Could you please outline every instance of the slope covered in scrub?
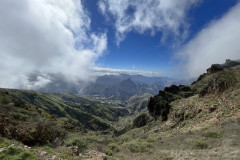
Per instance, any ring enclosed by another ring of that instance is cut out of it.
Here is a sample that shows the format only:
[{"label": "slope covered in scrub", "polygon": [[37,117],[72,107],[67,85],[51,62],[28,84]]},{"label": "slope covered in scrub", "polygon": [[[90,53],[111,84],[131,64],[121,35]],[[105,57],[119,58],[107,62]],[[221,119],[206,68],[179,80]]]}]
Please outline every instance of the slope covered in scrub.
[{"label": "slope covered in scrub", "polygon": [[[0,157],[7,158],[10,156],[8,151],[13,149],[17,151],[15,157],[27,154],[30,157],[36,157],[40,159],[50,159],[54,157],[57,159],[82,159],[86,160],[101,159],[111,159],[124,160],[128,159],[137,160],[153,160],[157,159],[162,160],[194,159],[196,160],[207,159],[211,160],[226,159],[232,159],[237,160],[240,156],[240,139],[239,135],[240,131],[240,66],[235,66],[212,71],[203,75],[195,82],[189,86],[178,86],[174,85],[167,87],[157,95],[151,98],[146,105],[146,100],[149,95],[138,97],[133,97],[125,102],[128,103],[126,110],[121,108],[113,107],[95,100],[74,95],[66,94],[48,94],[30,91],[1,89],[0,109],[1,119],[1,135],[9,139],[0,139]],[[34,144],[32,148],[25,148],[21,142],[28,145]],[[140,109],[143,114],[138,117],[136,113]],[[128,114],[128,109],[133,115],[122,117]],[[40,146],[36,144],[46,144],[42,146]],[[13,132],[16,128],[18,132]],[[144,109],[147,104],[148,107]]]},{"label": "slope covered in scrub", "polygon": [[[153,116],[151,121],[150,119],[143,127],[133,129],[118,137],[119,143],[122,143],[123,148],[127,146],[131,148],[124,150],[131,152],[127,154],[127,156],[131,155],[131,159],[218,159],[237,159],[240,155],[239,144],[239,138],[240,128],[239,124],[240,120],[240,66],[229,67],[219,70],[215,72],[207,73],[191,85],[189,86],[173,86],[165,88],[164,91],[160,91],[159,94],[150,99],[148,106],[149,115]],[[129,154],[134,150],[130,149],[135,145],[135,147],[143,145],[146,150],[140,150],[136,152],[141,155],[133,154]],[[142,115],[135,119],[134,124],[138,124],[137,120],[141,120]]]},{"label": "slope covered in scrub", "polygon": [[102,104],[96,101],[90,100],[75,95],[65,94],[48,94],[31,91],[20,90],[0,89],[0,134],[4,137],[13,138],[22,141],[23,143],[31,145],[36,144],[45,144],[53,141],[58,137],[63,137],[67,131],[73,132],[77,130],[82,131],[90,130],[109,131],[113,129],[111,123],[118,120],[118,117],[128,114],[127,110],[116,108]]}]

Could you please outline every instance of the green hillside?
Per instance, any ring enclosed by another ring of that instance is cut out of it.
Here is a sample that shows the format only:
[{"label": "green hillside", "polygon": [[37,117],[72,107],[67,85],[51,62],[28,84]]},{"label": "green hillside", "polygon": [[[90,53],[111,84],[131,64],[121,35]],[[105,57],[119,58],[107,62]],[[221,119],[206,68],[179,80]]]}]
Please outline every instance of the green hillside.
[{"label": "green hillside", "polygon": [[123,103],[124,109],[117,107],[117,105],[110,106],[107,102],[103,104],[104,98],[100,101],[75,95],[67,94],[49,94],[30,91],[3,89],[0,90],[0,115],[1,136],[6,138],[0,138],[0,159],[8,159],[22,157],[22,159],[65,159],[69,160],[74,159],[93,160],[97,159],[110,160],[124,160],[128,159],[135,160],[160,160],[197,159],[195,160],[208,159],[214,160],[223,159],[232,159],[237,160],[240,156],[240,125],[240,66],[228,68],[201,75],[199,79],[190,86],[178,86],[174,85],[167,87],[157,95],[153,96],[148,100],[151,95],[136,96],[132,97]]},{"label": "green hillside", "polygon": [[160,159],[164,160],[169,159],[217,159],[238,159],[240,156],[239,151],[240,128],[239,124],[240,118],[240,66],[238,66],[211,73],[205,74],[197,81],[190,86],[175,86],[167,87],[157,95],[151,98],[148,106],[149,114],[153,119],[149,121],[148,117],[140,115],[136,120],[139,120],[139,122],[134,121],[134,125],[143,124],[142,122],[149,122],[142,127],[133,129],[118,137],[118,144],[121,144],[124,155],[117,153],[116,157],[123,156],[119,159],[126,159],[127,157],[131,157],[131,159]]},{"label": "green hillside", "polygon": [[[35,142],[37,143],[46,144],[48,139],[52,141],[60,134],[65,134],[66,131],[73,131],[77,130],[82,131],[86,131],[87,129],[96,131],[96,130],[100,131],[113,130],[111,123],[118,121],[118,117],[128,114],[127,110],[112,107],[105,104],[100,104],[99,102],[80,97],[75,95],[65,94],[48,94],[35,92],[33,91],[19,90],[1,89],[0,91],[1,123],[1,135],[18,139],[22,141],[27,144],[31,142],[25,142],[24,138],[21,138],[22,134],[32,134],[30,130],[35,130],[39,125],[43,125],[43,127],[48,128],[49,132],[56,132],[57,136],[46,138],[45,142]],[[62,130],[58,133],[56,131],[57,129]]]}]

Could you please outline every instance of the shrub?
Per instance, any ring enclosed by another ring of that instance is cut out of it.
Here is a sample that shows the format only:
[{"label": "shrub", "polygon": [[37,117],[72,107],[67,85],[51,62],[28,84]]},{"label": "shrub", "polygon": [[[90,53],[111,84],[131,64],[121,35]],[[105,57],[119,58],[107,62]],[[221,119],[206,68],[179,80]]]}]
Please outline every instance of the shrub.
[{"label": "shrub", "polygon": [[10,147],[8,148],[2,152],[0,154],[0,159],[3,160],[11,160],[9,159],[14,160],[37,160],[37,157],[31,153],[25,151],[25,150],[17,148],[18,147]]},{"label": "shrub", "polygon": [[217,138],[221,138],[222,137],[222,133],[213,131],[209,131],[204,133],[203,134],[204,137]]},{"label": "shrub", "polygon": [[15,147],[11,147],[7,148],[4,152],[6,154],[12,155],[16,155],[20,153],[21,151],[21,150]]},{"label": "shrub", "polygon": [[21,113],[14,112],[10,112],[10,114],[13,118],[17,120],[21,120],[26,121],[28,118],[29,117]]},{"label": "shrub", "polygon": [[105,156],[104,155],[103,160],[108,160],[107,156]]},{"label": "shrub", "polygon": [[199,149],[207,149],[208,147],[207,143],[200,140],[196,140],[193,144],[194,148]]},{"label": "shrub", "polygon": [[150,138],[146,140],[148,141],[146,142],[152,143],[156,141],[154,138]]},{"label": "shrub", "polygon": [[88,144],[87,140],[81,139],[76,139],[71,142],[66,145],[69,146],[77,146],[78,147],[78,151],[81,152],[82,152],[88,148]]},{"label": "shrub", "polygon": [[110,150],[112,150],[114,152],[119,152],[119,148],[117,144],[113,143],[108,146]]},{"label": "shrub", "polygon": [[134,142],[130,142],[123,145],[126,146],[130,151],[134,153],[147,152],[148,150],[148,149],[152,146],[146,143]]},{"label": "shrub", "polygon": [[64,137],[65,137],[66,132],[57,126],[52,127],[50,122],[46,122],[41,124],[38,121],[38,125],[37,123],[35,127],[34,125],[35,130],[34,131],[29,133],[29,131],[25,130],[23,133],[24,138],[19,135],[18,134],[17,139],[21,140],[24,144],[31,146],[36,145],[42,145],[46,144],[50,145],[55,140],[58,138],[61,139]]},{"label": "shrub", "polygon": [[111,156],[113,155],[113,151],[112,150],[108,150],[107,152],[106,150],[106,155]]},{"label": "shrub", "polygon": [[10,101],[6,99],[8,98],[4,97],[1,99],[1,103],[4,104],[8,104],[9,102]]},{"label": "shrub", "polygon": [[6,141],[2,138],[0,138],[0,148],[7,147],[10,145],[10,142]]}]

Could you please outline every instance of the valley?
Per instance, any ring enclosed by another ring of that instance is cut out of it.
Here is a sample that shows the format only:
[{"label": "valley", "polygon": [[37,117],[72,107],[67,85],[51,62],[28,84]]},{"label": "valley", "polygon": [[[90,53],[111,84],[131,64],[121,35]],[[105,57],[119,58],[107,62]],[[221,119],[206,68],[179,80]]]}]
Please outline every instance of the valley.
[{"label": "valley", "polygon": [[[173,85],[166,87],[154,96],[149,93],[129,95],[127,99],[120,97],[96,96],[72,94],[68,93],[46,93],[27,90],[5,89],[0,89],[0,159],[6,160],[10,159],[27,160],[38,159],[43,160],[47,159],[52,160],[81,160],[79,159],[88,160],[142,160],[146,159],[150,160],[199,159],[232,159],[237,160],[240,156],[240,139],[239,135],[240,131],[240,67],[238,64],[227,68],[216,69],[214,65],[208,69],[208,73],[201,75],[198,80],[189,85]],[[126,91],[133,84],[130,79],[127,79],[128,88],[120,87]]]},{"label": "valley", "polygon": [[142,0],[0,0],[0,160],[240,160],[240,20],[240,0]]}]

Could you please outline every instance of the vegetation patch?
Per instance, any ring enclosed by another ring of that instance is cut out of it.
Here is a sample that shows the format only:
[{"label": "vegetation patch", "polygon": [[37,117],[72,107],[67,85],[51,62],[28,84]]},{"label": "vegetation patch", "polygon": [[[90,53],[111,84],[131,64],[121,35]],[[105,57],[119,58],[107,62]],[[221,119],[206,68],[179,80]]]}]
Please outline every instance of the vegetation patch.
[{"label": "vegetation patch", "polygon": [[221,138],[222,137],[222,133],[221,132],[213,131],[209,131],[205,132],[202,134],[204,137],[215,138]]},{"label": "vegetation patch", "polygon": [[113,143],[110,143],[112,144],[108,144],[110,145],[108,146],[110,150],[112,150],[114,152],[119,152],[120,150],[117,144]]},{"label": "vegetation patch", "polygon": [[148,137],[147,142],[152,143],[156,141],[157,140],[153,138],[149,138]]},{"label": "vegetation patch", "polygon": [[112,150],[108,150],[107,152],[106,150],[106,155],[111,156],[113,155],[113,151]]},{"label": "vegetation patch", "polygon": [[0,148],[7,147],[10,145],[10,142],[6,141],[5,139],[0,137]]},{"label": "vegetation patch", "polygon": [[11,146],[12,147],[8,147],[7,149],[0,153],[0,159],[3,160],[38,160],[38,158],[34,155],[31,153],[25,151],[25,150],[15,147]]},{"label": "vegetation patch", "polygon": [[81,152],[86,151],[84,150],[88,149],[88,141],[84,139],[74,139],[74,140],[66,144],[68,146],[77,146],[78,147],[78,151]]},{"label": "vegetation patch", "polygon": [[129,143],[125,143],[123,146],[130,150],[132,153],[137,153],[146,152],[150,149],[149,148],[153,147],[151,145],[147,143],[135,142],[127,142]]},{"label": "vegetation patch", "polygon": [[236,138],[238,139],[234,139],[231,144],[231,146],[240,147],[240,138]]},{"label": "vegetation patch", "polygon": [[201,140],[197,140],[193,142],[193,147],[196,149],[207,149],[208,148],[208,144],[205,142]]}]

